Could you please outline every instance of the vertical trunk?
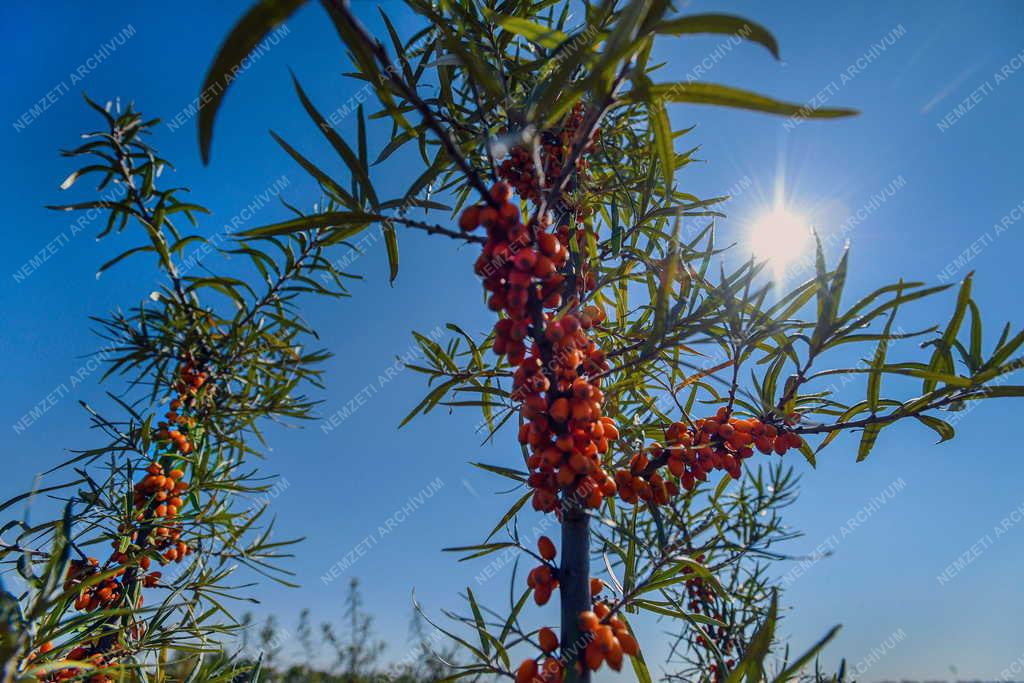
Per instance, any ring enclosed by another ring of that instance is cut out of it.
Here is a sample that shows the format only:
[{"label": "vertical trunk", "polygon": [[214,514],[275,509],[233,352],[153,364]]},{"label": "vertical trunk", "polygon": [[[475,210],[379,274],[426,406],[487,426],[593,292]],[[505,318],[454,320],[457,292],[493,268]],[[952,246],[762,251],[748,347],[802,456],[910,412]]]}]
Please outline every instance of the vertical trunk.
[{"label": "vertical trunk", "polygon": [[[567,671],[567,683],[591,683],[590,672],[585,663],[584,651],[592,636],[580,632],[578,618],[580,613],[591,609],[589,564],[590,536],[589,525],[590,519],[577,501],[566,498],[562,523],[561,565],[558,578],[561,602],[561,648],[562,659]],[[577,660],[581,665],[582,674],[577,675],[575,668]]]}]

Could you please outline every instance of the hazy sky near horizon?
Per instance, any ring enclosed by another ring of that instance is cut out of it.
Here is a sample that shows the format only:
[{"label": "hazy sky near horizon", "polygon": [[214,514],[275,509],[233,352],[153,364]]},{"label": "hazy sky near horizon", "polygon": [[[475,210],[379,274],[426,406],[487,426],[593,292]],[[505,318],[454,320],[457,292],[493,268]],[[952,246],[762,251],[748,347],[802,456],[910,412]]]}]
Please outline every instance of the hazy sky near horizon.
[{"label": "hazy sky near horizon", "polygon": [[[1020,255],[1024,246],[1024,145],[1020,127],[1024,96],[1024,4],[1013,2],[792,3],[692,2],[684,10],[742,13],[774,30],[784,59],[776,63],[762,47],[714,36],[662,41],[660,79],[722,82],[817,106],[851,106],[864,112],[854,119],[818,123],[696,106],[671,108],[675,128],[698,124],[676,147],[700,145],[698,162],[680,172],[679,187],[700,197],[733,193],[720,226],[723,240],[745,243],[750,225],[780,197],[821,231],[834,260],[848,239],[851,249],[850,297],[901,277],[935,284],[958,281],[975,269],[975,296],[985,313],[989,342],[1007,320],[1022,324]],[[233,223],[251,228],[286,216],[276,196],[306,207],[318,199],[315,185],[266,134],[271,128],[313,159],[343,175],[293,94],[289,66],[323,112],[337,111],[339,131],[354,136],[355,118],[344,114],[369,93],[340,74],[352,68],[321,9],[310,3],[235,83],[219,115],[211,166],[201,166],[190,109],[218,44],[249,3],[97,3],[20,3],[0,7],[0,36],[8,51],[0,116],[1,181],[8,215],[0,267],[0,362],[7,386],[0,399],[0,428],[6,430],[0,500],[18,494],[68,450],[96,444],[79,401],[111,407],[89,355],[101,346],[88,318],[144,299],[156,284],[150,262],[132,258],[96,279],[98,265],[140,241],[132,230],[96,243],[100,222],[82,224],[42,206],[63,201],[58,185],[74,167],[57,154],[99,121],[80,98],[133,100],[146,115],[164,120],[151,141],[177,168],[164,182],[190,186],[197,201],[213,210],[200,229],[211,238]],[[422,235],[402,233],[400,278],[389,288],[382,240],[367,238],[361,254],[336,254],[366,279],[353,285],[352,299],[309,302],[304,311],[332,352],[319,418],[299,430],[273,429],[265,467],[283,478],[272,503],[279,537],[305,536],[292,563],[300,589],[263,585],[256,615],[276,614],[287,626],[308,605],[317,620],[338,619],[348,579],[358,576],[391,659],[404,655],[412,592],[432,615],[462,606],[457,594],[468,586],[498,607],[505,606],[510,570],[480,581],[486,562],[460,564],[439,548],[479,542],[512,499],[493,495],[503,484],[466,464],[469,460],[512,464],[517,453],[504,444],[480,446],[476,413],[436,411],[397,431],[398,423],[426,392],[423,378],[395,361],[415,349],[410,329],[447,338],[446,321],[479,335],[492,323],[471,270],[474,249]],[[823,659],[833,669],[843,656],[861,679],[1024,677],[1020,570],[1024,552],[1024,464],[1012,425],[1019,424],[1020,402],[987,403],[957,418],[958,441],[935,447],[933,432],[909,423],[886,431],[869,461],[855,464],[856,439],[838,439],[813,470],[794,457],[803,495],[785,516],[804,535],[785,548],[796,556],[832,550],[821,562],[780,562],[786,617],[782,629],[796,649],[809,645],[836,622],[845,626]],[[396,197],[420,171],[413,157],[400,157],[375,172],[379,195]],[[643,623],[648,660],[657,669],[667,649],[666,624]],[[906,328],[945,320],[953,293],[907,317]],[[397,1],[380,3],[406,35],[419,26]],[[375,3],[359,1],[356,10],[374,30],[380,27]],[[539,625],[556,622],[553,609],[530,609],[525,618]],[[34,407],[56,394],[51,406],[24,422]],[[386,145],[385,131],[373,130],[371,147]],[[543,521],[530,512],[520,522],[526,529]],[[28,512],[38,522],[46,504]],[[330,419],[348,405],[350,417]]]}]

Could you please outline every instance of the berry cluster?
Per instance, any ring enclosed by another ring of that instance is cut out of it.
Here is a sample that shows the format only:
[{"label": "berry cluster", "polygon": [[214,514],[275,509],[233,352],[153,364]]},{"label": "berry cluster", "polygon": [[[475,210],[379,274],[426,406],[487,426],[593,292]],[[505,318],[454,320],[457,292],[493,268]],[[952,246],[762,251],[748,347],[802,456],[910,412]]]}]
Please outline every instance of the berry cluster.
[{"label": "berry cluster", "polygon": [[[157,551],[162,563],[181,561],[193,551],[181,538],[181,524],[176,519],[184,505],[189,485],[184,479],[184,470],[177,468],[168,469],[158,460],[154,460],[133,488],[134,518],[121,524],[118,530],[122,537],[111,541],[114,551],[105,566],[93,557],[71,561],[65,579],[65,591],[79,590],[74,607],[82,612],[117,607],[127,593],[129,580],[137,580],[140,574],[143,587],[156,587],[161,579],[161,571],[149,572],[151,565],[149,551]],[[179,368],[174,398],[166,415],[167,422],[160,422],[155,433],[155,457],[169,462],[193,452],[197,434],[195,417],[181,413],[194,411],[203,395],[201,390],[209,376],[186,359]],[[72,649],[64,659],[89,663],[98,668],[113,665],[117,661],[91,642]],[[39,675],[46,682],[81,678],[81,668],[69,667]],[[86,679],[92,683],[112,683],[114,679],[104,674],[96,674]],[[132,629],[134,634],[141,634],[143,626],[137,623]],[[97,582],[91,578],[100,573],[111,573]],[[142,607],[144,597],[139,594],[137,606]],[[129,544],[122,550],[125,536]]]},{"label": "berry cluster", "polygon": [[75,603],[75,608],[81,611],[93,611],[102,607],[108,607],[120,599],[122,591],[121,586],[116,577],[124,572],[119,570],[115,577],[104,578],[100,583],[83,584],[94,575],[101,572],[97,558],[90,557],[82,560],[72,560],[69,564],[65,577],[64,586],[64,591],[70,591],[82,586]]},{"label": "berry cluster", "polygon": [[[617,485],[619,496],[624,502],[635,504],[640,500],[659,505],[666,505],[670,499],[679,493],[679,488],[675,481],[665,479],[656,471],[648,475],[646,473],[650,466],[650,460],[646,454],[642,452],[631,457],[629,469],[620,469],[615,472],[614,479]],[[657,454],[656,450],[651,452]]]},{"label": "berry cluster", "polygon": [[[183,479],[185,473],[179,468],[167,469],[160,461],[154,461],[148,467],[146,476],[135,485],[133,500],[136,511],[136,521],[147,524],[151,531],[147,541],[149,546],[161,552],[162,562],[180,561],[193,551],[182,539],[180,524],[174,521],[183,506],[189,486]],[[176,395],[170,402],[165,422],[158,423],[155,436],[157,456],[168,463],[187,455],[193,451],[198,436],[197,421],[194,415],[205,394],[203,389],[209,375],[188,358],[184,358],[178,370],[178,380],[174,386]],[[148,584],[154,584],[160,579],[151,575],[146,577]]]},{"label": "berry cluster", "polygon": [[[711,660],[707,672],[709,680],[719,683],[725,679],[727,670],[731,670],[735,663],[731,655],[738,646],[726,627],[707,626],[705,632],[714,641],[712,645],[703,635],[697,634],[691,636],[691,642],[694,646],[710,650],[707,660]],[[724,620],[716,604],[716,596],[702,577],[694,576],[685,581],[687,593],[687,606],[691,612],[704,615],[719,621]],[[725,669],[720,669],[715,661],[715,651],[724,656]],[[702,564],[706,558],[700,553],[693,558]],[[684,575],[693,573],[693,569],[688,567],[683,570]]]},{"label": "berry cluster", "polygon": [[[712,470],[723,470],[737,480],[741,475],[743,460],[752,456],[755,448],[765,454],[776,453],[783,456],[790,448],[799,448],[803,443],[802,437],[789,429],[800,417],[794,414],[781,426],[755,418],[744,419],[731,416],[729,408],[722,406],[714,417],[697,420],[692,426],[683,422],[672,423],[666,431],[666,446],[655,443],[633,457],[629,468],[616,471],[615,476],[620,496],[626,502],[635,503],[639,500],[663,505],[679,492],[679,485],[688,491],[693,489],[698,481],[705,481]],[[678,485],[672,480],[666,481],[657,470],[666,464],[670,474],[678,480]]]},{"label": "berry cluster", "polygon": [[[37,673],[36,678],[47,683],[71,680],[82,681],[86,683],[114,683],[114,678],[102,672],[83,677],[84,670],[107,668],[115,663],[113,659],[97,652],[92,652],[93,646],[91,642],[87,642],[70,650],[63,660],[71,662],[81,662],[88,665],[88,668],[73,666]],[[31,664],[40,656],[51,652],[54,648],[52,641],[46,641],[28,655],[25,664]]]},{"label": "berry cluster", "polygon": [[[567,155],[573,144],[584,117],[584,106],[581,102],[576,104],[559,129],[546,130],[541,133],[539,156],[543,171],[543,177],[547,184],[561,173]],[[524,147],[518,146],[511,149],[509,156],[498,167],[498,175],[513,187],[518,195],[537,202],[546,188],[541,186],[541,177],[531,151]],[[583,154],[576,162],[578,176],[583,176],[589,166]],[[594,142],[599,136],[599,129],[588,143],[585,152],[593,148]]]},{"label": "berry cluster", "polygon": [[548,563],[554,560],[557,552],[553,543],[548,537],[542,536],[538,541],[538,552],[545,561],[530,571],[527,577],[527,584],[534,592],[534,600],[538,606],[544,606],[549,600],[554,590],[558,588],[559,584],[556,574],[556,570]]},{"label": "berry cluster", "polygon": [[531,448],[529,485],[535,490],[532,503],[535,510],[550,512],[558,509],[558,492],[574,493],[587,507],[598,508],[605,496],[615,494],[616,486],[601,466],[600,455],[608,451],[610,442],[619,437],[615,422],[602,414],[603,397],[599,375],[609,368],[605,355],[587,336],[587,330],[604,321],[604,311],[592,305],[581,310],[571,304],[567,311],[559,312],[566,278],[557,271],[567,263],[568,251],[560,236],[547,231],[542,220],[523,226],[508,184],[498,183],[491,190],[496,207],[470,207],[461,215],[460,226],[467,231],[483,225],[488,237],[475,269],[490,294],[489,307],[506,315],[495,325],[494,351],[516,366],[512,394],[521,404],[520,441]]},{"label": "berry cluster", "polygon": [[[83,678],[84,668],[76,667],[68,667],[52,671],[47,674],[39,674],[37,677],[44,681],[49,682],[70,680],[81,681],[88,683],[114,683],[115,679],[111,676],[101,672]],[[64,658],[66,661],[87,663],[90,669],[100,669],[111,666],[114,661],[100,653],[89,654],[92,647],[89,643],[72,649]],[[45,651],[40,647],[41,652]]]},{"label": "berry cluster", "polygon": [[[755,451],[782,453],[803,443],[799,436],[788,429],[799,415],[779,425],[770,420],[736,418],[726,406],[713,417],[691,423],[675,422],[665,432],[665,446],[655,443],[633,456],[628,466],[609,476],[602,459],[620,434],[614,420],[605,415],[601,379],[610,368],[605,354],[587,334],[605,321],[604,311],[596,306],[579,307],[579,300],[597,284],[592,270],[569,267],[570,241],[588,239],[585,226],[574,235],[567,224],[551,231],[551,221],[542,215],[523,223],[509,183],[500,182],[491,187],[491,204],[467,207],[458,222],[466,233],[484,227],[487,239],[474,267],[489,295],[488,306],[502,316],[495,325],[493,350],[514,366],[512,399],[520,406],[519,442],[527,448],[528,484],[533,490],[532,508],[561,515],[563,503],[599,509],[605,497],[618,495],[624,502],[666,505],[684,489],[690,491],[713,470],[723,470],[738,479],[742,461]],[[580,664],[596,672],[605,662],[612,670],[620,671],[625,655],[636,656],[639,646],[623,621],[616,617],[607,603],[599,602],[580,616],[580,629],[589,636]],[[516,683],[546,683],[562,680],[563,662],[550,655],[559,648],[559,638],[547,626],[538,632],[543,661],[528,659],[516,670]],[[559,585],[555,545],[545,536],[537,544],[542,563],[529,572],[527,583],[538,605],[545,605]],[[517,151],[502,166],[502,174],[524,198],[537,199],[542,189],[531,170],[533,161]],[[546,145],[542,158],[557,167],[566,143]],[[590,590],[595,598],[604,584],[594,579]]]},{"label": "berry cluster", "polygon": [[201,390],[208,378],[208,373],[198,369],[190,359],[185,359],[179,370],[179,379],[175,385],[177,396],[169,404],[170,411],[165,414],[166,420],[159,422],[156,437],[158,446],[183,455],[191,453],[194,447],[193,433],[196,427],[196,421],[194,417],[179,415],[181,409],[194,409],[201,398]]},{"label": "berry cluster", "polygon": [[621,670],[624,655],[635,656],[639,653],[638,644],[623,621],[610,613],[611,609],[606,602],[596,602],[593,611],[585,611],[579,615],[579,625],[581,632],[592,635],[584,654],[584,661],[587,667],[593,671],[598,670],[604,662],[611,668],[616,671]]},{"label": "berry cluster", "polygon": [[[587,641],[583,659],[587,667],[596,671],[605,661],[613,670],[620,670],[625,655],[635,656],[640,651],[637,642],[622,620],[611,614],[611,609],[606,602],[596,601],[592,611],[586,611],[579,615],[580,629]],[[551,628],[543,627],[538,632],[538,639],[541,651],[548,657],[543,664],[534,659],[527,659],[517,668],[516,683],[547,683],[561,680],[561,667],[549,669],[553,673],[545,673],[549,662],[559,663],[550,656],[560,647],[559,638]],[[526,582],[534,592],[534,598],[538,605],[546,604],[550,598],[552,590],[558,587],[557,570],[552,563],[558,553],[550,538],[543,536],[538,539],[538,552],[544,562],[530,571]],[[605,586],[599,578],[590,578],[591,598],[598,599]]]},{"label": "berry cluster", "polygon": [[178,524],[171,521],[176,517],[184,502],[182,497],[188,489],[188,484],[182,480],[184,473],[181,469],[173,469],[165,473],[164,468],[155,461],[147,469],[147,475],[134,487],[134,505],[137,511],[136,521],[149,521],[154,527],[150,545],[156,549],[163,551],[161,557],[166,562],[179,561],[191,553],[191,549],[180,539],[181,531]]},{"label": "berry cluster", "polygon": [[539,662],[533,659],[524,660],[516,671],[515,683],[562,683],[564,676],[564,667],[559,659],[550,656]]},{"label": "berry cluster", "polygon": [[[538,639],[541,650],[546,656],[542,663],[534,659],[524,660],[516,671],[515,683],[560,683],[563,679],[563,667],[561,661],[552,655],[559,647],[559,638],[550,627],[543,627],[538,632]],[[551,539],[542,535],[537,542],[538,553],[544,562],[531,570],[527,578],[527,584],[534,592],[534,599],[538,605],[545,605],[550,598],[552,591],[558,587],[557,570],[551,563],[558,553]]]}]

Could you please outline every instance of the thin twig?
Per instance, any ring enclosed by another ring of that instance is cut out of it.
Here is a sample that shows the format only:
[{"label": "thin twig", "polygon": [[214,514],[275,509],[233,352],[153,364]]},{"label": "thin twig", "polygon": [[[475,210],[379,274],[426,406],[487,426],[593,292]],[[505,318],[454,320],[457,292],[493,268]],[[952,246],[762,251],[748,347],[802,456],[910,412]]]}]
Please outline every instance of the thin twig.
[{"label": "thin twig", "polygon": [[431,109],[419,96],[414,87],[409,85],[398,74],[398,69],[392,61],[382,43],[373,36],[353,14],[348,0],[324,0],[328,5],[344,20],[371,52],[384,69],[384,75],[417,110],[420,114],[424,124],[434,132],[450,159],[454,162],[485,201],[492,206],[497,207],[497,202],[492,198],[488,189],[477,172],[461,152],[450,134],[439,121]]}]

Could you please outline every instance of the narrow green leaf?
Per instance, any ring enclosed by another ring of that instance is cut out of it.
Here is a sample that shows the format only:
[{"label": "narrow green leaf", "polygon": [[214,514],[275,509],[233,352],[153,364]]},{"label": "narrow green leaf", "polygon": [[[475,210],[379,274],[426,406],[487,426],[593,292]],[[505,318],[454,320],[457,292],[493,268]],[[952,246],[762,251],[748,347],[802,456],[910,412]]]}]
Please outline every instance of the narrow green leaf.
[{"label": "narrow green leaf", "polygon": [[392,224],[385,221],[382,225],[382,230],[385,240],[386,251],[389,265],[389,282],[393,283],[397,277],[399,269],[399,254],[397,236],[396,230]]},{"label": "narrow green leaf", "polygon": [[272,130],[270,134],[279,145],[305,170],[316,179],[327,192],[333,195],[336,200],[348,207],[356,207],[356,200],[334,180],[328,175],[307,159]]},{"label": "narrow green leaf", "polygon": [[545,48],[554,49],[569,39],[563,32],[520,17],[502,15],[484,8],[485,15],[492,21],[506,30],[521,36]]},{"label": "narrow green leaf", "polygon": [[769,50],[775,58],[779,60],[779,51],[777,43],[772,34],[764,27],[741,17],[723,14],[698,14],[662,21],[655,29],[657,33],[677,36],[687,34],[718,34],[733,35],[760,44]]},{"label": "narrow green leaf", "polygon": [[926,415],[917,415],[914,417],[936,432],[940,437],[940,441],[936,443],[942,443],[955,437],[955,429],[948,423],[940,419]]},{"label": "narrow green leaf", "polygon": [[671,126],[667,112],[661,100],[648,104],[648,114],[651,128],[654,138],[654,142],[662,169],[665,186],[664,190],[667,201],[671,196],[675,174],[673,140]]},{"label": "narrow green leaf", "polygon": [[346,232],[344,240],[378,219],[375,215],[358,212],[327,212],[293,219],[248,230],[240,234],[241,237],[250,238],[283,235],[319,228],[332,228],[336,227],[357,228],[354,232]]},{"label": "narrow green leaf", "polygon": [[882,428],[881,424],[876,423],[868,425],[864,427],[858,450],[857,462],[860,462],[867,458],[875,444],[878,436]]},{"label": "narrow green leaf", "polygon": [[[773,679],[773,683],[785,683],[790,680],[802,676],[804,667],[819,655],[822,650],[837,634],[842,626],[836,625],[831,629],[816,643],[804,653],[796,659]],[[841,674],[835,679],[840,681],[845,680]]]},{"label": "narrow green leaf", "polygon": [[[718,84],[697,82],[658,83],[650,88],[650,95],[670,102],[713,105],[744,109],[774,114],[816,119],[845,117],[859,114],[857,110],[845,108],[813,108],[809,106],[783,102],[753,92]],[[643,94],[631,91],[623,96],[622,101],[633,103],[644,100]]]},{"label": "narrow green leaf", "polygon": [[867,397],[868,409],[872,412],[877,411],[880,398],[882,376],[888,349],[889,337],[896,313],[898,309],[894,307],[891,312],[883,332],[882,337],[879,341],[871,365],[871,372],[868,378],[868,393]]},{"label": "narrow green leaf", "polygon": [[482,650],[485,655],[489,655],[490,651],[490,643],[488,639],[485,635],[487,631],[483,617],[471,588],[467,587],[467,592],[480,640]]},{"label": "narrow green leaf", "polygon": [[241,71],[241,63],[258,45],[272,31],[291,16],[307,0],[260,0],[239,20],[221,46],[208,71],[199,95],[200,102],[198,126],[200,152],[204,163],[209,163],[214,121],[218,110],[229,86]]},{"label": "narrow green leaf", "polygon": [[372,207],[377,210],[379,202],[365,165],[351,148],[322,116],[309,99],[294,73],[292,73],[293,84],[300,101],[307,113],[349,169],[350,172],[362,188]]},{"label": "narrow green leaf", "polygon": [[519,499],[511,507],[503,516],[488,535],[484,541],[487,542],[502,528],[509,522],[532,496],[532,491],[528,491]]}]

